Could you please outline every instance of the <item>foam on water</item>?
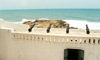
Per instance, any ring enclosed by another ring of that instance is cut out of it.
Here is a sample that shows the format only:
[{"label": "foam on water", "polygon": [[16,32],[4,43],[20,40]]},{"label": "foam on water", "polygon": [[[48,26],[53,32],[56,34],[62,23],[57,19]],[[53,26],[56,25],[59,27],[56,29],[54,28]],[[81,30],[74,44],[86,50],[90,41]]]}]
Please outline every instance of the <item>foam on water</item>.
[{"label": "foam on water", "polygon": [[27,19],[23,18],[22,21],[16,22],[13,23],[18,24],[22,24],[27,21],[35,22],[34,21],[36,20],[34,19]]},{"label": "foam on water", "polygon": [[34,22],[36,20],[34,19],[24,19],[26,18],[22,19],[22,23],[28,21]]},{"label": "foam on water", "polygon": [[100,30],[100,23],[98,22],[90,22],[86,21],[82,20],[84,21],[80,20],[63,20],[69,23],[71,25],[69,26],[76,27],[81,29],[85,29],[86,28],[86,24],[88,24],[89,29],[94,30]]}]

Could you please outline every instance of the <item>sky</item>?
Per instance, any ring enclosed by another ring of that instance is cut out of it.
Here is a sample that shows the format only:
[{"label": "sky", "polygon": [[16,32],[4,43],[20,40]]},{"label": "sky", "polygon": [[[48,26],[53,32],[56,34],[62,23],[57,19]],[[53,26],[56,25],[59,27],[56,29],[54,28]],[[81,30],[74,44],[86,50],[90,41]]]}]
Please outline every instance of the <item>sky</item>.
[{"label": "sky", "polygon": [[66,8],[71,9],[78,9],[76,8],[81,9],[82,7],[82,9],[86,8],[84,9],[100,9],[100,0],[0,0],[0,10],[7,9],[57,9],[55,8],[59,9],[57,8],[63,8],[68,9]]}]

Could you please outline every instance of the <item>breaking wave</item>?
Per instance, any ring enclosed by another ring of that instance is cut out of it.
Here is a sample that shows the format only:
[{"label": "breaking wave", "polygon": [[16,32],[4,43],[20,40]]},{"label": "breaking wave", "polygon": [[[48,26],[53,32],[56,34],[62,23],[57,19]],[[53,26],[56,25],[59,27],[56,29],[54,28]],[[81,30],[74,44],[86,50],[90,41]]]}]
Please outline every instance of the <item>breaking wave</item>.
[{"label": "breaking wave", "polygon": [[88,24],[88,27],[92,30],[100,30],[100,22],[91,22],[83,20],[63,20],[70,24],[70,26],[75,27],[82,29],[85,29],[87,27],[84,25]]}]

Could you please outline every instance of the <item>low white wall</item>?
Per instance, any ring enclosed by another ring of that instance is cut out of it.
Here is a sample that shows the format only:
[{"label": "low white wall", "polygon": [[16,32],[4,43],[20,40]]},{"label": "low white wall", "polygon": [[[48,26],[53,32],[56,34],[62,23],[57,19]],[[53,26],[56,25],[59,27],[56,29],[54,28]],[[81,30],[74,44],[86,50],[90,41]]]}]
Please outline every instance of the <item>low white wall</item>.
[{"label": "low white wall", "polygon": [[[64,49],[80,49],[84,50],[84,60],[100,60],[100,43],[99,41],[100,37],[82,37],[68,36],[64,36],[48,35],[41,35],[37,34],[21,33],[12,33],[10,30],[0,29],[0,60],[64,60]],[[94,41],[95,39],[95,43]]]}]

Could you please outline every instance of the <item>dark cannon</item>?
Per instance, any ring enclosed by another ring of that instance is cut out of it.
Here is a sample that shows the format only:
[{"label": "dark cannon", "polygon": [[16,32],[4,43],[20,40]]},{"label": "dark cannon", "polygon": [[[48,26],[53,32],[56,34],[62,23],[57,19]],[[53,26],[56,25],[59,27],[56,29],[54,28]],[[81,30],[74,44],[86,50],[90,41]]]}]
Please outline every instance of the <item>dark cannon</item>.
[{"label": "dark cannon", "polygon": [[86,34],[90,34],[90,31],[87,24],[86,25]]},{"label": "dark cannon", "polygon": [[51,26],[52,25],[51,23],[47,29],[47,33],[49,33],[50,32]]},{"label": "dark cannon", "polygon": [[66,29],[66,33],[69,33],[69,24],[68,24]]},{"label": "dark cannon", "polygon": [[35,24],[34,24],[27,30],[30,32],[32,32],[33,27],[34,29]]}]

